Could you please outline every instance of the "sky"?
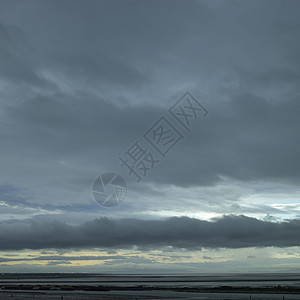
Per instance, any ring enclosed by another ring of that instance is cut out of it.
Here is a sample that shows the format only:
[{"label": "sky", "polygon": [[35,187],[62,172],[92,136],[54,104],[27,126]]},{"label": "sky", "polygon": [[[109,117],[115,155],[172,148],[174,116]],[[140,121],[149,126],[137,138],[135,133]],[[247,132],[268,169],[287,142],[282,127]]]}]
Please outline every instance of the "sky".
[{"label": "sky", "polygon": [[88,0],[51,0],[0,0],[0,272],[85,272],[108,273],[208,273],[231,272],[300,272],[300,170],[299,166],[300,90],[300,1],[254,0],[201,0],[149,0]]}]

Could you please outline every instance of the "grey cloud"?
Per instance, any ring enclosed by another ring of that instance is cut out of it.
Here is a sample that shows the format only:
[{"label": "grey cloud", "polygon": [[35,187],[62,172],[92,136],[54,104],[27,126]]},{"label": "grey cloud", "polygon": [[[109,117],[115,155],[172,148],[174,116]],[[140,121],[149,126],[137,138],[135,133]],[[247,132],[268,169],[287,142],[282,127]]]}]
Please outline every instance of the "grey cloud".
[{"label": "grey cloud", "polygon": [[[212,6],[202,1],[151,2],[142,4],[138,1],[91,2],[89,6],[83,5],[81,1],[41,3],[31,0],[32,8],[15,18],[15,7],[24,4],[4,1],[2,15],[7,24],[12,17],[14,25],[2,25],[0,38],[4,46],[0,55],[6,66],[16,71],[1,68],[4,77],[18,76],[28,83],[29,91],[25,102],[19,99],[25,97],[12,87],[14,92],[8,99],[18,99],[15,105],[3,108],[2,151],[9,163],[2,168],[23,174],[25,170],[33,176],[41,172],[40,166],[49,171],[49,176],[55,177],[58,171],[51,169],[54,161],[71,159],[94,175],[96,162],[105,167],[111,167],[107,162],[118,166],[117,156],[167,109],[175,90],[179,98],[185,90],[174,89],[177,85],[191,82],[190,86],[196,95],[206,95],[200,99],[210,111],[209,118],[194,127],[193,131],[159,168],[158,173],[146,180],[181,185],[210,185],[218,182],[220,175],[240,179],[284,179],[298,183],[299,177],[298,133],[299,123],[298,112],[300,108],[294,91],[299,84],[299,71],[289,60],[300,45],[296,36],[299,21],[295,13],[299,4],[295,2],[286,5],[278,1],[272,2],[272,11],[269,2],[247,2],[242,5],[238,1]],[[279,81],[285,94],[280,103],[275,103],[263,93],[277,86]],[[70,178],[67,182],[87,184],[87,173],[80,173],[77,178]],[[128,83],[133,97],[141,106],[129,106],[131,95],[122,88]],[[213,94],[202,93],[198,82],[206,83],[205,78],[210,78],[208,89]],[[43,71],[60,75],[54,81],[42,75]],[[213,75],[227,73],[228,79]],[[35,89],[38,85],[36,75],[41,82],[40,89]],[[59,84],[65,84],[69,89],[60,88]],[[164,109],[156,107],[163,101]],[[92,91],[88,82],[94,82]],[[31,165],[19,160],[20,156]],[[281,38],[286,42],[283,48]],[[224,87],[226,79],[230,84]],[[12,160],[19,167],[17,171]],[[262,93],[258,87],[264,86]],[[26,21],[29,16],[33,22]],[[158,79],[163,78],[161,86]],[[161,95],[168,95],[164,100]],[[226,102],[217,99],[225,98]]]},{"label": "grey cloud", "polygon": [[[145,67],[145,63],[152,63],[157,66],[164,61],[163,57],[185,37],[185,33],[189,25],[185,22],[177,22],[182,18],[181,13],[183,6],[190,11],[190,17],[196,21],[198,16],[195,9],[200,8],[196,1],[192,1],[188,4],[178,1],[176,5],[172,5],[172,11],[168,3],[155,2],[142,4],[138,1],[130,1],[126,4],[120,1],[113,1],[105,2],[91,1],[88,6],[79,1],[67,1],[63,4],[58,1],[42,4],[35,1],[30,2],[31,9],[29,13],[23,6],[24,13],[15,18],[16,5],[21,8],[23,3],[13,4],[3,1],[2,18],[7,22],[11,22],[11,15],[17,27],[22,28],[24,32],[30,33],[30,39],[36,50],[36,55],[42,63],[43,69],[58,70],[67,76],[86,84],[96,86],[104,83],[112,88],[126,86],[136,89],[149,78],[149,68]],[[27,62],[30,56],[22,58]],[[10,63],[14,68],[18,63]],[[32,22],[26,21],[29,16]],[[72,6],[72,11],[68,8]]]},{"label": "grey cloud", "polygon": [[[150,181],[180,185],[212,185],[219,181],[221,176],[244,180],[261,179],[284,180],[295,183],[300,179],[298,149],[300,148],[297,129],[300,125],[298,114],[300,107],[297,99],[291,99],[284,102],[274,104],[254,95],[241,95],[224,104],[210,108],[211,115],[194,126],[193,132],[189,135],[185,133],[186,138],[158,165],[153,173],[145,179]],[[141,139],[142,135],[155,121],[161,115],[166,114],[167,108],[159,109],[154,106],[143,106],[122,108],[101,99],[88,98],[84,100],[65,98],[60,99],[38,98],[7,110],[7,124],[2,127],[2,151],[12,161],[16,155],[27,157],[24,162],[17,160],[17,166],[34,170],[33,175],[38,173],[41,162],[49,167],[49,172],[59,172],[60,168],[52,169],[51,161],[56,160],[76,161],[79,166],[85,164],[87,170],[93,171],[96,162],[99,166],[119,166],[118,156],[122,155],[134,140]],[[82,180],[86,173],[78,173],[76,181]],[[27,166],[27,159],[36,160],[31,166]],[[9,168],[14,169],[13,161]],[[148,150],[154,151],[148,144]]]},{"label": "grey cloud", "polygon": [[99,247],[120,249],[136,247],[147,248],[160,248],[168,246],[179,248],[192,249],[204,247],[215,248],[223,247],[228,248],[259,247],[272,246],[276,247],[299,246],[298,234],[300,227],[300,220],[296,219],[279,223],[264,221],[244,216],[236,216],[230,215],[211,222],[185,217],[153,221],[149,220],[127,219],[112,220],[107,218],[102,218],[77,226],[73,226],[57,222],[51,223],[34,223],[27,225],[1,224],[0,240],[1,250],[39,249],[48,248],[76,248]]},{"label": "grey cloud", "polygon": [[38,63],[34,57],[32,50],[28,42],[28,38],[26,34],[20,29],[16,26],[4,24],[0,22],[0,40],[1,44],[0,57],[1,68],[0,73],[2,80],[7,81],[12,81],[17,84],[21,84],[23,83],[28,84],[30,83],[34,86],[42,86],[46,84],[46,81],[43,80],[38,76],[36,67]]},{"label": "grey cloud", "polygon": [[185,185],[209,185],[220,181],[220,175],[240,180],[255,180],[259,179],[282,180],[296,184],[299,180],[300,175],[298,166],[300,162],[298,152],[299,147],[297,130],[300,126],[298,115],[300,109],[299,102],[296,98],[277,103],[271,103],[263,98],[252,95],[241,94],[227,102],[210,108],[211,115],[195,126],[191,135],[186,138],[179,147],[170,154],[171,159],[167,158],[165,163],[153,177],[153,181]]},{"label": "grey cloud", "polygon": [[[185,92],[189,89],[209,111],[209,115],[193,125],[190,135],[177,125],[186,137],[145,179],[150,187],[147,192],[144,185],[131,187],[143,199],[152,197],[156,213],[164,205],[174,211],[180,211],[191,202],[175,201],[166,192],[165,203],[159,203],[151,187],[161,188],[161,184],[182,186],[212,186],[219,183],[222,176],[231,179],[232,186],[238,186],[241,182],[284,182],[299,185],[299,89],[300,43],[299,37],[299,1],[230,1],[230,3],[205,1],[90,1],[88,6],[82,1],[8,1],[2,0],[0,6],[0,78],[0,121],[0,157],[0,184],[22,188],[23,195],[14,198],[7,193],[1,196],[1,201],[10,205],[1,208],[2,213],[19,215],[22,211],[34,214],[53,213],[53,207],[61,207],[63,211],[74,209],[106,215],[91,204],[90,189],[93,180],[103,170],[117,170],[128,175],[128,170],[119,168],[118,157]],[[234,210],[239,213],[261,213],[284,214],[283,210],[261,205],[244,203],[228,208],[234,196],[229,190],[225,204],[206,207],[202,211],[226,212]],[[115,213],[116,218],[126,211],[147,212],[144,203],[137,197],[130,200]],[[37,247],[51,243],[51,239],[42,238]],[[207,202],[219,204],[210,194]],[[64,229],[72,235],[75,229],[68,226]],[[47,212],[39,210],[38,205],[48,208]],[[128,182],[134,178],[126,176]]]}]

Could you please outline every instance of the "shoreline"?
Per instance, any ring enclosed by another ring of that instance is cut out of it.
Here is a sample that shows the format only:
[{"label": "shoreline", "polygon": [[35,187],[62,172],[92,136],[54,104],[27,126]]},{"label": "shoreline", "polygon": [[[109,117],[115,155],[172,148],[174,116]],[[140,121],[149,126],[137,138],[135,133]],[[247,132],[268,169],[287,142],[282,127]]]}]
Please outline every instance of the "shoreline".
[{"label": "shoreline", "polygon": [[51,291],[62,292],[112,292],[119,291],[117,292],[139,291],[166,291],[190,293],[246,293],[275,294],[300,294],[300,288],[296,287],[284,286],[279,285],[275,287],[255,287],[243,286],[235,287],[230,285],[213,287],[174,287],[170,286],[166,287],[160,286],[148,286],[138,285],[128,286],[96,285],[67,285],[63,284],[59,285],[55,284],[49,284],[45,285],[37,284],[2,284],[0,287],[0,291],[9,293],[14,292],[47,292]]}]

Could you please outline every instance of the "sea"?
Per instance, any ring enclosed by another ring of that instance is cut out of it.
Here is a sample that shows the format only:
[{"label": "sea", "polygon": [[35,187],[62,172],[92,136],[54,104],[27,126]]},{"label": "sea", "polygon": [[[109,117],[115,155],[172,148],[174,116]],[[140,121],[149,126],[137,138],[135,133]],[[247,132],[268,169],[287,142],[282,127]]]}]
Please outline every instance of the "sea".
[{"label": "sea", "polygon": [[30,273],[11,273],[7,274],[0,274],[0,299],[39,299],[43,300],[50,299],[80,300],[87,299],[166,299],[259,299],[296,299],[300,300],[300,273],[259,273],[241,274],[237,273],[223,274],[159,274],[155,275],[151,274],[132,274],[128,275],[120,274],[99,274],[77,273],[44,273],[40,274]]}]

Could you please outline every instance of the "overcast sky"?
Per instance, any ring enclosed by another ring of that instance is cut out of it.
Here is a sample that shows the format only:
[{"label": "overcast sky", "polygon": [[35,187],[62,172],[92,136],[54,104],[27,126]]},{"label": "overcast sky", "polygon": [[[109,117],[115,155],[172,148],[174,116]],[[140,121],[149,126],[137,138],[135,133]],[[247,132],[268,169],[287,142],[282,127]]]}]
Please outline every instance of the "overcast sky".
[{"label": "overcast sky", "polygon": [[[143,1],[119,0],[93,1],[0,0],[0,269],[6,272],[51,271],[131,272],[133,266],[136,272],[217,272],[221,269],[231,271],[299,271],[300,242],[299,238],[300,220],[300,156],[300,98],[300,1],[279,1],[157,0]],[[93,198],[92,185],[97,177],[106,173],[119,173],[127,184],[127,194],[122,204],[112,207],[103,207]],[[141,182],[120,160],[137,141],[155,161],[146,175],[141,173]],[[179,142],[166,144],[163,156],[144,136],[151,137],[153,127],[161,118],[171,126],[173,136]],[[169,112],[171,107],[179,108],[186,95],[195,109],[188,109],[190,128],[185,126]]]}]

